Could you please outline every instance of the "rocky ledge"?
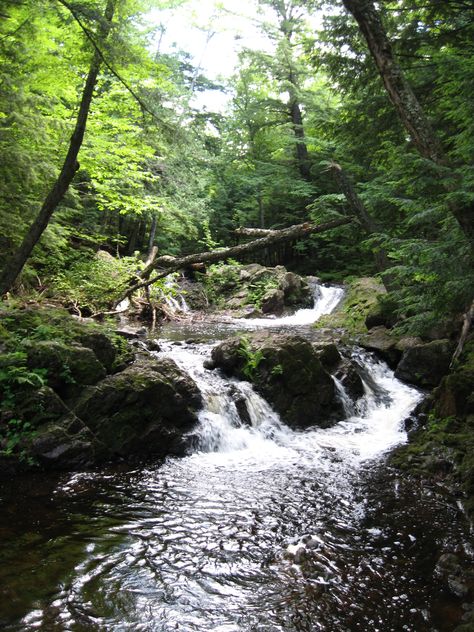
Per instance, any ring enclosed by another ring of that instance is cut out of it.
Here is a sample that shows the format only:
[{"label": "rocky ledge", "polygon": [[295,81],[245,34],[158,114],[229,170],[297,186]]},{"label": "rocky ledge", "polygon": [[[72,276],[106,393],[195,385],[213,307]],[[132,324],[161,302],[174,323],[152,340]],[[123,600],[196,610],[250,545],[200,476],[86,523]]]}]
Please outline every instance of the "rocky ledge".
[{"label": "rocky ledge", "polygon": [[324,428],[335,424],[341,417],[341,404],[337,395],[334,379],[330,376],[339,373],[339,379],[353,385],[350,391],[356,400],[362,393],[362,383],[355,366],[348,360],[343,358],[334,345],[312,343],[298,336],[266,333],[255,333],[229,339],[213,349],[211,361],[206,366],[210,369],[221,369],[226,375],[249,381],[274,408],[279,414],[283,422],[293,428],[305,428],[316,425]]},{"label": "rocky ledge", "polygon": [[[193,380],[169,358],[154,358],[145,354],[134,355],[120,338],[68,318],[61,318],[57,340],[36,340],[30,337],[21,346],[22,352],[9,352],[8,347],[0,356],[0,392],[2,396],[0,423],[0,474],[39,466],[46,469],[77,469],[120,458],[179,455],[186,451],[189,433],[198,421],[197,412],[202,406],[201,394]],[[38,318],[35,314],[33,336],[43,324],[37,325]],[[23,312],[13,321],[17,323],[27,319]]]}]

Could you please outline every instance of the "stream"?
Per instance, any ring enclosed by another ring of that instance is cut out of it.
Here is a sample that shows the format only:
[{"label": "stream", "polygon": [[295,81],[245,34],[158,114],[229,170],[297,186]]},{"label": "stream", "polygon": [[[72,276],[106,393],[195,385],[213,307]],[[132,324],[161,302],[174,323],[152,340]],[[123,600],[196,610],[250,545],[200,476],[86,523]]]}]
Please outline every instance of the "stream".
[{"label": "stream", "polygon": [[[323,286],[316,289],[315,307],[285,318],[234,321],[229,323],[173,323],[159,330],[160,353],[171,357],[195,379],[206,402],[193,438],[194,450],[183,459],[172,458],[139,467],[124,463],[92,471],[19,478],[16,488],[0,487],[4,509],[0,517],[0,629],[12,631],[37,630],[51,631],[242,632],[451,631],[460,618],[461,602],[449,593],[433,569],[443,551],[461,550],[471,555],[460,508],[437,486],[421,488],[386,465],[388,450],[407,441],[403,422],[422,397],[418,391],[396,380],[387,366],[359,348],[351,351],[364,379],[365,395],[354,405],[336,383],[346,417],[331,429],[290,430],[248,383],[230,380],[202,367],[214,344],[227,336],[253,328],[266,327],[309,334],[309,324],[338,305],[343,289]],[[245,399],[252,424],[242,424],[235,403],[235,392]]]}]

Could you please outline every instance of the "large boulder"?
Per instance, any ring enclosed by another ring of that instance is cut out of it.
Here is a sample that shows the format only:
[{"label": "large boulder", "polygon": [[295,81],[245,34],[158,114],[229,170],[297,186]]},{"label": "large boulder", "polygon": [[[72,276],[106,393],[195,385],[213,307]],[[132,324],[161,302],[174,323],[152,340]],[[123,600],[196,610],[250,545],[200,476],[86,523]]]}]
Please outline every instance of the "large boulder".
[{"label": "large boulder", "polygon": [[438,340],[410,347],[405,350],[395,372],[395,376],[400,379],[424,388],[431,388],[437,386],[443,377],[448,373],[453,351],[453,347],[449,340]]},{"label": "large boulder", "polygon": [[211,302],[216,302],[221,308],[240,312],[251,307],[258,312],[258,316],[265,314],[281,315],[285,309],[289,310],[298,307],[308,307],[312,305],[313,299],[313,293],[307,281],[302,277],[286,270],[283,266],[267,267],[257,264],[240,265],[239,264],[211,266],[207,275],[208,294]]},{"label": "large boulder", "polygon": [[61,342],[51,341],[30,342],[27,351],[27,364],[29,369],[46,369],[48,385],[61,394],[66,394],[73,391],[78,387],[94,384],[106,376],[105,367],[100,363],[93,351],[89,348],[78,345],[67,345]]},{"label": "large boulder", "polygon": [[169,358],[159,359],[142,359],[119,373],[108,377],[97,385],[89,388],[82,394],[75,408],[76,415],[81,418],[107,448],[112,455],[155,455],[182,454],[185,449],[184,435],[197,423],[197,411],[202,405],[201,395],[194,381]]},{"label": "large boulder", "polygon": [[298,336],[287,335],[254,334],[244,337],[230,338],[213,349],[210,367],[222,369],[227,375],[251,381],[255,387],[280,415],[284,422],[293,428],[305,428],[315,425],[326,427],[334,424],[340,417],[341,408],[337,399],[333,380],[322,364],[311,343]]},{"label": "large boulder", "polygon": [[285,305],[285,296],[283,291],[278,289],[271,289],[266,292],[262,298],[261,305],[261,311],[265,314],[269,314],[282,315]]},{"label": "large boulder", "polygon": [[397,339],[391,335],[389,330],[383,326],[379,326],[371,329],[369,333],[361,336],[358,338],[358,342],[363,348],[374,352],[387,362],[391,368],[395,368],[397,365],[402,355],[401,351],[397,346]]},{"label": "large boulder", "polygon": [[117,355],[117,350],[109,336],[102,332],[93,330],[89,331],[87,330],[79,336],[79,341],[82,346],[92,350],[99,361],[105,368],[110,373],[114,367]]},{"label": "large boulder", "polygon": [[107,450],[97,439],[86,425],[72,413],[55,422],[51,422],[41,426],[32,436],[28,438],[21,447],[26,449],[32,462],[46,469],[61,470],[70,470],[92,466],[107,455]]}]

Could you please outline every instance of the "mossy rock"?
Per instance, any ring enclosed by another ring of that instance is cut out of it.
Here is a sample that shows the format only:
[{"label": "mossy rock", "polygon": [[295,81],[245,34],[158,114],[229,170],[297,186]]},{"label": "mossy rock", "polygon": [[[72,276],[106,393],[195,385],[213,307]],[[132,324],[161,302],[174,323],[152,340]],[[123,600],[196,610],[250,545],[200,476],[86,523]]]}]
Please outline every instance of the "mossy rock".
[{"label": "mossy rock", "polygon": [[96,386],[89,387],[80,397],[75,408],[75,412],[106,446],[111,455],[154,455],[183,454],[186,445],[185,435],[197,423],[197,412],[202,404],[200,392],[193,380],[170,359],[162,358],[157,360],[145,359],[130,366],[120,373],[108,377]]},{"label": "mossy rock", "polygon": [[46,369],[48,384],[55,390],[61,394],[72,390],[71,386],[78,387],[94,384],[105,377],[106,373],[104,366],[100,363],[93,351],[86,347],[65,344],[61,342],[47,341],[32,341],[27,348],[27,365],[29,369]]},{"label": "mossy rock", "polygon": [[230,339],[213,348],[211,367],[220,368],[228,375],[251,381],[255,387],[280,415],[285,424],[295,428],[305,428],[315,425],[326,427],[333,425],[340,417],[340,405],[337,399],[333,380],[322,364],[312,344],[298,336],[262,334],[258,333]]},{"label": "mossy rock", "polygon": [[71,470],[88,467],[96,464],[108,455],[106,449],[97,439],[86,425],[71,412],[69,415],[58,421],[49,423],[44,425],[20,446],[36,464],[46,469],[57,470]]},{"label": "mossy rock", "polygon": [[314,325],[315,328],[325,328],[329,327],[337,329],[343,329],[352,335],[368,332],[365,322],[368,314],[375,310],[380,310],[379,297],[386,296],[386,291],[382,283],[376,279],[371,277],[363,277],[355,280],[348,283],[346,294],[340,306],[333,312],[320,318]]},{"label": "mossy rock", "polygon": [[399,379],[403,380],[424,388],[431,388],[438,385],[443,377],[448,373],[453,351],[453,346],[449,340],[437,340],[432,342],[411,347],[405,350],[395,372],[395,376]]}]

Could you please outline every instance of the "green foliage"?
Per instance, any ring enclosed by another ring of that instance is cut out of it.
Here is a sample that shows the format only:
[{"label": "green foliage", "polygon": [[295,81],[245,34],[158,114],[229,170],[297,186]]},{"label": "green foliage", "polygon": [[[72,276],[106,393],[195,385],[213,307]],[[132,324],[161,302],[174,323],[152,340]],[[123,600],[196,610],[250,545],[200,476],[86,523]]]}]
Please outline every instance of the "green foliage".
[{"label": "green foliage", "polygon": [[244,336],[240,336],[240,343],[238,351],[239,355],[244,359],[244,365],[241,372],[246,376],[249,381],[253,381],[255,378],[257,369],[264,358],[264,354],[261,349],[252,350],[250,340]]},{"label": "green foliage", "polygon": [[115,258],[105,253],[94,254],[87,257],[78,258],[69,268],[52,277],[51,282],[53,292],[66,304],[72,304],[80,309],[86,308],[92,312],[106,311],[121,296],[127,287],[127,283],[143,266],[143,262],[136,257]]},{"label": "green foliage", "polygon": [[204,282],[206,293],[209,303],[217,305],[222,305],[226,297],[236,289],[240,282],[240,276],[241,264],[230,259],[226,262],[211,265],[207,270],[206,274],[201,276],[202,281]]},{"label": "green foliage", "polygon": [[[17,405],[27,393],[45,385],[47,371],[43,369],[29,369],[26,365],[26,353],[20,352],[14,352],[0,355],[0,393],[1,397],[0,408],[0,454],[11,455],[17,452],[18,446],[26,439],[33,436],[34,430],[31,423],[24,419],[16,417],[14,412]],[[18,453],[19,460],[27,460],[32,464],[25,451],[20,449]]]},{"label": "green foliage", "polygon": [[278,288],[278,282],[276,278],[272,276],[268,277],[260,277],[253,282],[248,284],[248,292],[246,300],[246,304],[255,305],[256,309],[261,309],[262,301],[269,290]]}]

